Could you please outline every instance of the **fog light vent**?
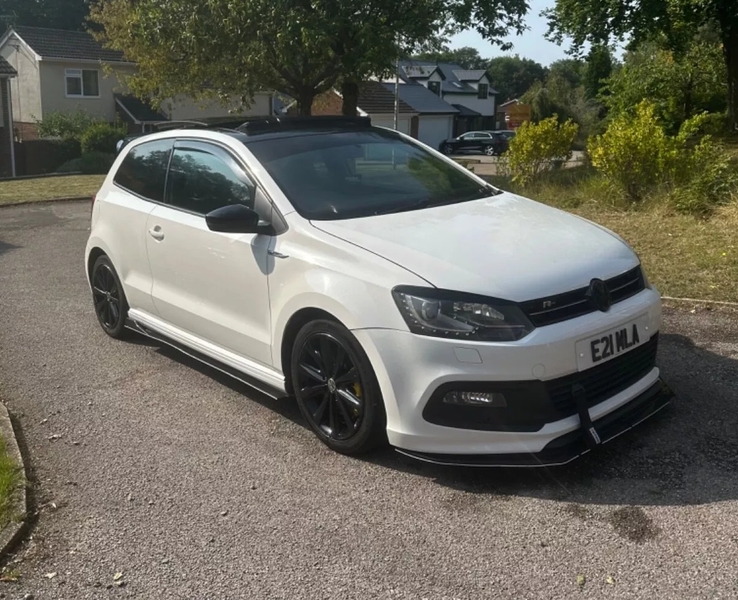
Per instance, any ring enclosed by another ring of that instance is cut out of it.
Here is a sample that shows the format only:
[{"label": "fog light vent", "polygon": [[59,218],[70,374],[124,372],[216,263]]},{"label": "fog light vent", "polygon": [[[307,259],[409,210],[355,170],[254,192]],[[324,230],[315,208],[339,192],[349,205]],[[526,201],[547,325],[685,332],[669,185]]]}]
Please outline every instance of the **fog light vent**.
[{"label": "fog light vent", "polygon": [[453,391],[445,394],[443,402],[447,404],[479,406],[486,406],[496,408],[502,408],[507,407],[506,397],[501,393],[487,392],[465,391]]}]

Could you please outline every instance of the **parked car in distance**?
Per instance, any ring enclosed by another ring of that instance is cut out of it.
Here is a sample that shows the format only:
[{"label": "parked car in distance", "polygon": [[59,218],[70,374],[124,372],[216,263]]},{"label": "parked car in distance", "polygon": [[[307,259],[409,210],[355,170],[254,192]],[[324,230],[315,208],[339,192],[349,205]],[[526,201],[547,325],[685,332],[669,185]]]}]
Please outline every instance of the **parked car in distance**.
[{"label": "parked car in distance", "polygon": [[443,141],[439,146],[439,150],[443,153],[448,155],[468,152],[483,153],[489,156],[498,156],[507,150],[508,145],[506,139],[502,136],[490,131],[469,131],[455,138],[451,138]]},{"label": "parked car in distance", "polygon": [[134,331],[171,346],[274,397],[294,396],[305,421],[321,441],[338,452],[357,455],[387,441],[407,455],[442,464],[532,466],[565,463],[634,426],[668,404],[670,395],[655,364],[661,316],[660,294],[650,285],[634,251],[617,235],[584,219],[495,188],[451,160],[398,132],[372,126],[367,118],[312,118],[254,120],[234,130],[185,129],[164,131],[132,139],[122,149],[93,203],[85,266],[96,316],[104,332],[116,339]]},{"label": "parked car in distance", "polygon": [[504,137],[508,142],[516,135],[516,131],[514,130],[493,130],[492,133],[499,136]]}]

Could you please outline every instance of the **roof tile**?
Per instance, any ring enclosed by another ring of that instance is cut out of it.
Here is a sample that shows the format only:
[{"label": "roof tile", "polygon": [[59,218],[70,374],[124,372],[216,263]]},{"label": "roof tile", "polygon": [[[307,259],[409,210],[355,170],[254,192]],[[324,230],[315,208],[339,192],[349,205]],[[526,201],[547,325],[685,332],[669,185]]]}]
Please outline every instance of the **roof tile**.
[{"label": "roof tile", "polygon": [[20,26],[13,28],[17,35],[24,41],[42,58],[67,59],[71,61],[78,60],[88,60],[106,62],[126,62],[122,52],[105,48],[87,32],[73,31],[54,29]]}]

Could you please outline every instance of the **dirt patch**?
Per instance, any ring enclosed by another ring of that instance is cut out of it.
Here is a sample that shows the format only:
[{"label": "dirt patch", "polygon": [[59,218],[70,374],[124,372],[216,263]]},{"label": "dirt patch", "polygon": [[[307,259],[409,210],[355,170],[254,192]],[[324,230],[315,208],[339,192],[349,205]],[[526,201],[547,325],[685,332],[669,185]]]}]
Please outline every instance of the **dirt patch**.
[{"label": "dirt patch", "polygon": [[618,535],[636,543],[642,543],[648,540],[653,539],[660,533],[659,529],[640,507],[623,507],[613,511],[608,517],[607,520],[613,527]]}]

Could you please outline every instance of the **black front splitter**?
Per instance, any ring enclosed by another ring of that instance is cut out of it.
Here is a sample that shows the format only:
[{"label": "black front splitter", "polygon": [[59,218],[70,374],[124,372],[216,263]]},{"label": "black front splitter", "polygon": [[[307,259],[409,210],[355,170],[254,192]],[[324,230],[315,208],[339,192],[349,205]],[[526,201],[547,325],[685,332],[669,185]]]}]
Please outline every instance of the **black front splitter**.
[{"label": "black front splitter", "polygon": [[[578,429],[551,441],[539,453],[503,454],[435,454],[395,448],[398,452],[419,460],[441,465],[456,466],[491,467],[539,467],[563,465],[570,462],[591,450],[592,446],[588,433],[583,429]],[[655,384],[626,404],[592,423],[602,444],[606,443],[636,426],[669,405],[674,394],[660,378]]]}]

